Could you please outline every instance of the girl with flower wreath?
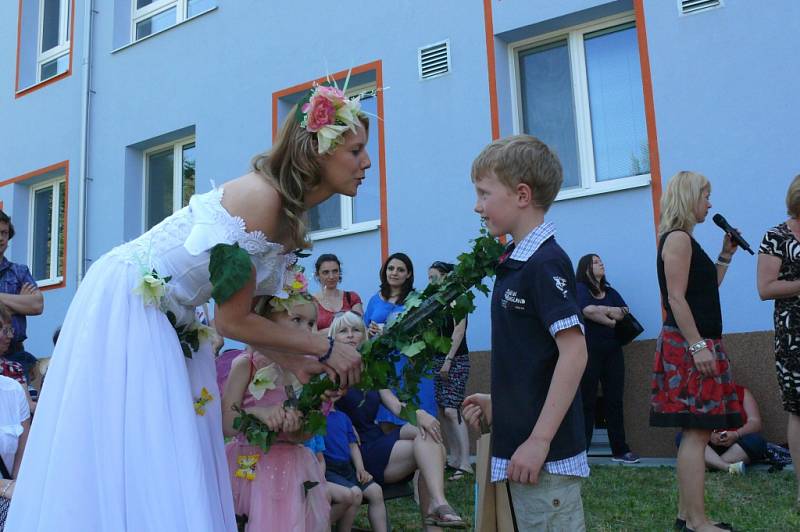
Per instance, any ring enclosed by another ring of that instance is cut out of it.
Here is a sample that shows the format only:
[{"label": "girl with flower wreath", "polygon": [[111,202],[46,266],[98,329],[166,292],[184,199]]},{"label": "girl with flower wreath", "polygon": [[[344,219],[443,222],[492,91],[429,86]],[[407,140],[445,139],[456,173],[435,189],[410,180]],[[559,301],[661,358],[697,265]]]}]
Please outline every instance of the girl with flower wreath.
[{"label": "girl with flower wreath", "polygon": [[281,288],[285,266],[293,260],[292,250],[309,247],[304,213],[337,193],[354,197],[371,163],[366,150],[369,121],[361,110],[358,97],[349,100],[340,89],[316,86],[286,119],[271,151],[254,157],[252,171],[209,192],[193,196],[188,204],[141,236],[96,259],[75,294],[56,345],[27,446],[7,523],[7,530],[51,532],[148,531],[236,531],[236,525],[222,430],[222,414],[208,329],[196,322],[195,308],[214,297],[215,325],[220,334],[264,351],[274,349],[283,354],[273,356],[303,380],[325,371],[346,387],[360,380],[361,361],[358,352],[351,346],[265,318],[252,311],[255,297],[275,294]]},{"label": "girl with flower wreath", "polygon": [[[299,432],[303,420],[296,409],[286,406],[289,390],[298,395],[301,387],[295,376],[276,362],[274,351],[257,351],[249,345],[245,352],[233,360],[222,400],[224,434],[235,438],[225,446],[237,520],[246,523],[244,530],[250,532],[278,530],[290,532],[313,532],[329,529],[330,507],[324,476],[312,451],[302,443],[308,438]],[[306,284],[301,274],[293,273],[285,286],[286,297],[278,296],[260,301],[256,312],[267,319],[302,333],[312,331],[316,323],[317,314],[314,302],[305,290]],[[237,409],[242,409],[256,417],[279,435],[265,454],[260,447],[252,445],[233,427]]]}]

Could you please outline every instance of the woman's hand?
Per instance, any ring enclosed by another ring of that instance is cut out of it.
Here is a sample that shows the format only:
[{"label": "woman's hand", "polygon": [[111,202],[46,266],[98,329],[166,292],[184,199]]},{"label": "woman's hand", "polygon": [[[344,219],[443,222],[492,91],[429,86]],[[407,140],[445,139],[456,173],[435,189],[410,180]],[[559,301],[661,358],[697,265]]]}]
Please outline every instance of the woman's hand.
[{"label": "woman's hand", "polygon": [[480,430],[480,424],[483,419],[487,425],[492,425],[492,418],[491,395],[478,393],[468,396],[463,402],[462,415],[465,421],[476,429]]},{"label": "woman's hand", "polygon": [[712,352],[708,348],[704,348],[693,355],[694,364],[698,371],[705,377],[712,377],[716,375],[716,369],[715,358]]},{"label": "woman's hand", "polygon": [[312,377],[326,372],[331,380],[335,380],[337,375],[334,369],[318,361],[316,357],[304,355],[289,354],[285,353],[271,352],[270,357],[283,369],[292,373],[303,384],[307,384]]},{"label": "woman's hand", "polygon": [[360,469],[356,472],[357,478],[357,479],[361,484],[365,484],[369,482],[373,479],[372,475],[368,473],[364,468]]},{"label": "woman's hand", "polygon": [[[738,249],[738,245],[731,237],[726,231],[723,238],[722,251],[720,252],[720,256],[726,259],[730,259],[733,255]],[[734,230],[738,232],[738,228]]]},{"label": "woman's hand", "polygon": [[383,331],[382,325],[377,323],[373,321],[370,321],[367,332],[370,338],[380,335]]},{"label": "woman's hand", "polygon": [[334,342],[332,346],[331,357],[324,363],[336,372],[338,379],[338,384],[342,387],[352,387],[360,381],[362,366],[361,354],[352,346],[342,342]]},{"label": "woman's hand", "polygon": [[739,435],[738,431],[723,431],[718,434],[718,441],[717,445],[727,447],[731,446],[739,440]]},{"label": "woman's hand", "polygon": [[451,368],[452,359],[445,357],[443,364],[439,371],[439,375],[441,379],[445,382],[449,381],[449,372]]},{"label": "woman's hand", "polygon": [[266,425],[271,431],[276,432],[283,430],[285,418],[285,408],[281,405],[272,405],[274,406],[262,407],[256,407],[247,410]]},{"label": "woman's hand", "polygon": [[439,421],[424,410],[420,409],[417,412],[417,424],[423,439],[427,439],[429,437],[437,443],[442,443],[441,429]]}]

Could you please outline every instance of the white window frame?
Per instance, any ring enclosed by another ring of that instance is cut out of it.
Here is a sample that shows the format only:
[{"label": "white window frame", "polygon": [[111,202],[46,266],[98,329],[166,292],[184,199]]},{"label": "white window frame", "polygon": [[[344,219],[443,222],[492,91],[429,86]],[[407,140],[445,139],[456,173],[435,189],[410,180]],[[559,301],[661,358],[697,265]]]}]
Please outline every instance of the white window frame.
[{"label": "white window frame", "polygon": [[52,61],[60,58],[70,53],[70,41],[71,37],[70,32],[71,4],[72,0],[59,0],[59,44],[56,46],[46,51],[42,51],[43,41],[44,7],[44,0],[39,0],[37,42],[37,64],[36,79],[38,83],[59,75],[59,73],[49,78],[42,79],[41,70],[43,65]]},{"label": "white window frame", "polygon": [[522,93],[520,85],[519,53],[534,47],[565,39],[567,39],[571,73],[577,138],[578,164],[580,173],[578,186],[561,190],[554,201],[557,201],[651,185],[651,173],[600,181],[596,180],[593,142],[584,45],[584,35],[635,21],[635,16],[631,13],[609,17],[509,44],[509,66],[511,74],[511,95],[513,129],[516,134],[523,133],[522,102]]},{"label": "white window frame", "polygon": [[[66,189],[66,180],[64,176],[60,176],[31,186],[29,190],[29,221],[28,225],[29,229],[28,248],[28,263],[33,270],[34,231],[35,211],[35,193],[42,189],[53,188],[53,215],[51,219],[51,234],[50,257],[50,274],[48,278],[40,280],[36,279],[37,285],[41,287],[56,285],[63,281],[63,275],[57,275],[58,269],[58,265],[62,258],[58,252],[59,243],[58,237],[60,194],[59,187],[60,183],[65,183],[65,191]],[[64,265],[62,265],[62,274],[63,270]]]},{"label": "white window frame", "polygon": [[[312,241],[316,241],[348,235],[371,231],[378,229],[381,224],[379,219],[357,222],[353,222],[354,206],[355,198],[343,195],[338,195],[340,199],[340,227],[329,229],[323,229],[315,231],[309,233],[309,237]],[[375,83],[368,83],[353,87],[348,87],[347,95],[352,96],[376,88]]]},{"label": "white window frame", "polygon": [[[191,17],[188,16],[189,0],[158,0],[147,6],[137,9],[136,6],[136,0],[131,0],[131,43],[140,41],[167,30],[190,19],[216,9],[216,5]],[[173,24],[161,30],[152,33],[139,39],[136,38],[136,27],[138,23],[157,15],[172,8],[176,6],[176,19]]]},{"label": "white window frame", "polygon": [[149,171],[149,157],[152,153],[163,151],[171,146],[173,150],[173,185],[172,189],[173,197],[172,214],[182,208],[183,184],[183,151],[184,147],[190,144],[196,144],[196,140],[195,136],[191,136],[175,141],[163,144],[150,148],[143,152],[143,184],[142,195],[143,199],[142,204],[142,231],[148,230],[146,226],[147,222]]}]

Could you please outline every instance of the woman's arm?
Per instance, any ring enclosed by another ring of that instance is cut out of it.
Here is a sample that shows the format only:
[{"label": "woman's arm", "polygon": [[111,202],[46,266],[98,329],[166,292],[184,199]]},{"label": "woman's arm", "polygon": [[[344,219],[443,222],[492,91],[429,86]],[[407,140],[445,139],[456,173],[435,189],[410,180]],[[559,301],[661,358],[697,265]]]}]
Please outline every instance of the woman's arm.
[{"label": "woman's arm", "polygon": [[776,256],[759,253],[757,265],[757,287],[761,300],[767,300],[789,298],[795,297],[800,295],[800,280],[792,281],[778,280],[778,278],[782,262],[781,258]]},{"label": "woman's arm", "polygon": [[380,389],[379,394],[382,404],[394,415],[399,417],[399,416],[404,405],[391,390],[387,389]]},{"label": "woman's arm", "polygon": [[762,423],[759,409],[754,397],[749,389],[745,389],[744,397],[742,401],[742,405],[747,417],[747,422],[740,428],[737,431],[740,437],[748,434],[760,432],[762,429]]},{"label": "woman's arm", "polygon": [[451,364],[453,359],[456,355],[459,348],[464,338],[466,331],[466,318],[465,318],[455,325],[453,333],[451,337],[451,348],[446,356],[441,369],[440,370],[440,377],[446,381],[449,379],[449,372],[451,368]]},{"label": "woman's arm", "polygon": [[11,470],[12,477],[16,479],[18,475],[20,466],[24,453],[30,429],[31,419],[30,417],[22,422],[23,431],[19,438],[12,471]]},{"label": "woman's arm", "polygon": [[615,307],[608,307],[600,305],[589,305],[584,307],[582,311],[584,317],[590,320],[605,326],[613,328],[616,324],[616,319],[609,317],[611,310]]},{"label": "woman's arm", "polygon": [[717,279],[718,285],[719,287],[722,283],[733,255],[738,248],[738,245],[733,241],[728,233],[724,233],[722,250],[719,255],[719,257],[715,264],[717,272]]},{"label": "woman's arm", "polygon": [[[253,267],[248,283],[223,303],[216,306],[215,321],[218,331],[224,336],[251,345],[257,350],[275,350],[288,353],[313,355],[318,358],[326,354],[330,345],[328,339],[320,335],[295,329],[266,319],[252,312],[252,302],[255,291],[255,270]],[[301,381],[304,373],[313,374],[328,372],[332,379],[338,376],[341,386],[349,386],[360,381],[361,365],[361,357],[353,347],[339,342],[334,342],[330,357],[325,364],[306,358],[301,361],[306,369],[297,376]]]},{"label": "woman's arm", "polygon": [[[239,414],[235,411],[234,407],[241,408],[243,399],[250,380],[250,360],[244,356],[239,356],[233,360],[228,378],[225,385],[222,400],[222,414],[223,434],[228,437],[235,436],[238,432],[233,427],[233,422]],[[284,409],[280,404],[268,407],[250,407],[243,409],[248,413],[252,414],[268,425],[272,431],[282,430],[285,416]]]},{"label": "woman's arm", "polygon": [[[676,322],[681,333],[690,346],[702,340],[685,296],[688,284],[688,279],[692,253],[690,236],[686,233],[681,231],[675,231],[667,236],[661,251],[663,261],[667,287],[667,298]],[[713,356],[708,349],[703,349],[694,355],[694,364],[704,376],[712,376],[715,371],[713,360]]]},{"label": "woman's arm", "polygon": [[357,303],[351,307],[351,310],[358,314],[363,316],[364,312],[363,310],[363,306],[361,302]]}]

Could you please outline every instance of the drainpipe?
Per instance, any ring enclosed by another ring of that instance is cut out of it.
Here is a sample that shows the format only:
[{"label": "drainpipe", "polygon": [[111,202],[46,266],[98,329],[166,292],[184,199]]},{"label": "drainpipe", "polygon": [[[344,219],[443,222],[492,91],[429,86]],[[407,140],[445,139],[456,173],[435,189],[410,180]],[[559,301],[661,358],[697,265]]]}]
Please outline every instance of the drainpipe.
[{"label": "drainpipe", "polygon": [[82,66],[83,73],[82,86],[81,121],[80,170],[78,184],[78,240],[77,263],[77,282],[79,285],[85,273],[86,251],[86,205],[88,174],[89,129],[91,86],[91,59],[94,0],[85,0]]}]

